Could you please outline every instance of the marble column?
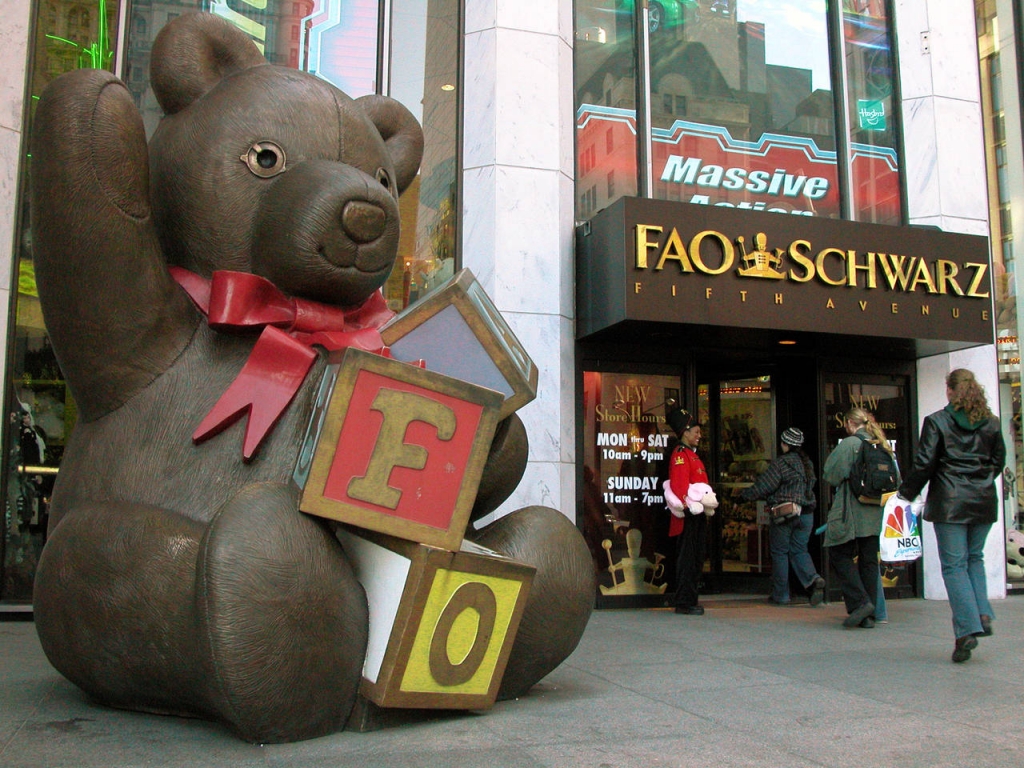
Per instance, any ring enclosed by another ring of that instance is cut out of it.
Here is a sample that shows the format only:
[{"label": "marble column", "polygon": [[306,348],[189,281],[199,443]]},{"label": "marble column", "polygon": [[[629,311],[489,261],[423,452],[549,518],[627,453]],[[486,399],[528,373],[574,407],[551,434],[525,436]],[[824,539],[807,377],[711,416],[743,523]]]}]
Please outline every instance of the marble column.
[{"label": "marble column", "polygon": [[530,457],[525,477],[512,497],[494,515],[499,516],[522,506],[540,504],[555,507],[575,521],[575,374],[573,352],[573,171],[572,4],[569,0],[469,0],[466,5],[463,212],[463,265],[471,268],[539,368],[538,398],[520,411],[530,438]]},{"label": "marble column", "polygon": [[[15,250],[18,192],[23,152],[23,114],[32,0],[4,0],[4,13],[0,15],[0,306],[9,308],[12,297],[10,288]],[[6,359],[6,346],[9,311],[0,314],[0,359]]]}]

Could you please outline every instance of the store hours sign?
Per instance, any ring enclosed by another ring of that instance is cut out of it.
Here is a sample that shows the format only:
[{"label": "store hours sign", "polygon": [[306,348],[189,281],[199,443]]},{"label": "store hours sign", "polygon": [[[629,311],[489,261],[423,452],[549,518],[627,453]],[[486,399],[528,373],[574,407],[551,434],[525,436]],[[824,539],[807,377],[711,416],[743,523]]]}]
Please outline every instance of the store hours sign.
[{"label": "store hours sign", "polygon": [[665,412],[679,400],[679,378],[670,376],[630,374],[588,371],[584,375],[583,527],[585,536],[599,574],[600,598],[634,597],[638,595],[662,595],[666,588],[663,560],[667,557],[669,548],[667,538],[668,513],[665,507],[662,485],[667,473],[672,437],[665,421]]}]

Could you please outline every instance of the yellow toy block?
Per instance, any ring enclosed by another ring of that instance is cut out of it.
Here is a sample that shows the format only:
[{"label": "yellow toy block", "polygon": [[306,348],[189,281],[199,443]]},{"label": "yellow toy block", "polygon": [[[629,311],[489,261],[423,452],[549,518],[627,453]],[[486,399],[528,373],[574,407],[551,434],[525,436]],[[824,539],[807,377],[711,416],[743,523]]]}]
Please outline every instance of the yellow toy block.
[{"label": "yellow toy block", "polygon": [[484,709],[494,704],[536,569],[465,541],[458,553],[339,526],[337,534],[367,594],[370,611],[370,636],[363,670],[362,695],[379,706],[431,709]]}]

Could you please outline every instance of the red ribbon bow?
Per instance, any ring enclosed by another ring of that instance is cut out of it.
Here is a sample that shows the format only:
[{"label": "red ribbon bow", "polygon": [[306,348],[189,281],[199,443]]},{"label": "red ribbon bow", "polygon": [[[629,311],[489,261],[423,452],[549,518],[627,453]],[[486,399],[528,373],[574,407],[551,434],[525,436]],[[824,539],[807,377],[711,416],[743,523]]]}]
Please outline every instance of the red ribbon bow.
[{"label": "red ribbon bow", "polygon": [[378,329],[394,316],[379,290],[358,307],[347,309],[287,296],[268,280],[253,274],[230,271],[214,271],[211,281],[180,267],[170,267],[171,274],[207,318],[210,327],[222,331],[263,329],[242,370],[193,433],[193,441],[197,443],[214,436],[248,413],[243,449],[243,458],[248,461],[294,397],[317,356],[313,344],[331,351],[353,347],[377,353],[386,351]]}]

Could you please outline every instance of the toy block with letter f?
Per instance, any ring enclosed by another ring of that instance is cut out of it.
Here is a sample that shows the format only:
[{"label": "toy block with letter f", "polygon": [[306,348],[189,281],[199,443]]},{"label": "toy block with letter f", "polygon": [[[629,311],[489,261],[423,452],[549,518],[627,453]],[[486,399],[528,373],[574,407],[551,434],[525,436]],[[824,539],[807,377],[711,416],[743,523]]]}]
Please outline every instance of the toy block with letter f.
[{"label": "toy block with letter f", "polygon": [[504,418],[536,397],[538,377],[537,368],[469,269],[463,269],[442,286],[392,320],[381,329],[381,335],[393,358],[407,362],[423,360],[428,369],[501,392],[504,398],[499,418]]},{"label": "toy block with letter f", "polygon": [[466,541],[457,553],[341,526],[336,533],[366,592],[370,613],[370,632],[361,688],[362,695],[379,706],[430,709],[484,709],[494,703],[536,570]]},{"label": "toy block with letter f", "polygon": [[348,349],[340,364],[317,438],[313,426],[307,441],[315,441],[307,471],[301,453],[294,477],[302,489],[299,506],[302,511],[398,537],[456,551],[463,538],[501,408],[502,394],[434,372],[356,349]]}]

